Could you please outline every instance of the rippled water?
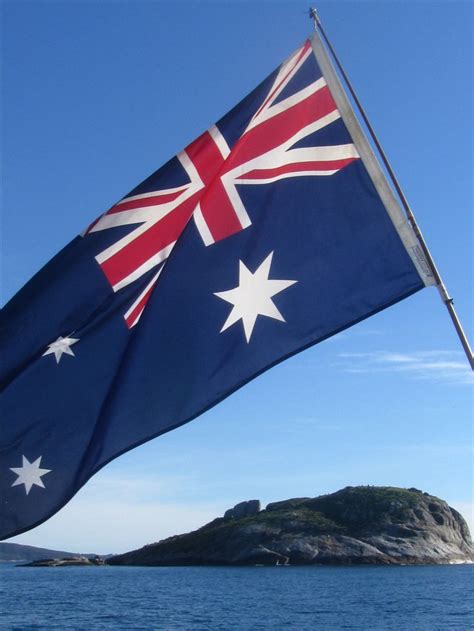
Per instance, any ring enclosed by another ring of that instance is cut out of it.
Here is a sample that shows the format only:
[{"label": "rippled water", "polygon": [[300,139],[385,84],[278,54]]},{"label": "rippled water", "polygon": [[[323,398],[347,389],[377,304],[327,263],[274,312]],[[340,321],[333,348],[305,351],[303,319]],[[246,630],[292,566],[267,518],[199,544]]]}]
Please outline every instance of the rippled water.
[{"label": "rippled water", "polygon": [[474,566],[358,567],[148,568],[114,567],[19,568],[0,563],[0,628],[21,631],[36,629],[86,630],[93,629],[225,630],[284,629],[329,631],[346,629],[357,630],[436,631],[474,629]]}]

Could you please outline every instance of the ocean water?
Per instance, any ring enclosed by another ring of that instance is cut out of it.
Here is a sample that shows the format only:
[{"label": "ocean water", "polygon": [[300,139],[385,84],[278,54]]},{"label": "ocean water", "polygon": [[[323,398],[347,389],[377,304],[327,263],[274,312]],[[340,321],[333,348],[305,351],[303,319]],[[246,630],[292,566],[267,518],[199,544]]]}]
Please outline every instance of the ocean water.
[{"label": "ocean water", "polygon": [[286,629],[305,630],[426,631],[474,629],[474,566],[336,567],[251,567],[227,568],[221,567],[155,568],[113,567],[21,568],[0,563],[0,628],[15,631],[39,629],[82,630],[116,629],[171,630],[229,630]]}]

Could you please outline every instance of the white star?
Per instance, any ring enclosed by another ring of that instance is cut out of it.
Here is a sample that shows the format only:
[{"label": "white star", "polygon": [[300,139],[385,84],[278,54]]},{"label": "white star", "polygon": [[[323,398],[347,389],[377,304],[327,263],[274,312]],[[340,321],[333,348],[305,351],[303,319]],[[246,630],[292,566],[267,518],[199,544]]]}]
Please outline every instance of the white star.
[{"label": "white star", "polygon": [[233,289],[221,292],[214,292],[216,296],[234,305],[232,310],[222,328],[221,333],[242,318],[247,343],[249,343],[258,315],[262,315],[285,322],[284,318],[273,302],[272,297],[299,281],[291,280],[277,280],[268,278],[273,255],[272,251],[253,274],[252,274],[242,261],[239,261],[239,285]]},{"label": "white star", "polygon": [[74,344],[80,340],[69,336],[64,338],[60,336],[57,340],[49,345],[47,350],[43,354],[43,356],[49,355],[54,353],[56,359],[56,363],[58,364],[63,354],[75,356],[74,353],[70,347]]},{"label": "white star", "polygon": [[40,468],[42,456],[32,463],[23,455],[22,458],[22,467],[16,468],[10,468],[18,477],[11,486],[16,486],[22,484],[25,486],[26,495],[28,495],[33,485],[36,485],[40,487],[45,488],[41,477],[47,474],[50,470]]}]

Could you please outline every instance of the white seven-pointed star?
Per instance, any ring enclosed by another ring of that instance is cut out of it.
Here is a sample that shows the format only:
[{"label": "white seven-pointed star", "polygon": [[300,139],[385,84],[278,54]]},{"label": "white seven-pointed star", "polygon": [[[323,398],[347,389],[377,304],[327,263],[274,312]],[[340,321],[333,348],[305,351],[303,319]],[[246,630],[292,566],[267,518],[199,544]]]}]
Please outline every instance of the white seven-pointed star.
[{"label": "white seven-pointed star", "polygon": [[239,260],[239,285],[233,289],[221,292],[214,292],[216,296],[232,304],[233,308],[222,328],[222,332],[241,319],[243,323],[247,343],[249,343],[258,315],[262,315],[285,322],[284,318],[273,302],[272,297],[298,281],[292,280],[277,280],[268,278],[272,261],[273,253],[272,251],[253,274],[252,274],[243,262]]},{"label": "white seven-pointed star", "polygon": [[64,338],[60,336],[57,340],[49,345],[47,350],[43,354],[43,356],[51,354],[54,354],[56,359],[56,363],[59,363],[61,358],[63,354],[66,354],[74,356],[74,353],[70,347],[74,344],[79,341],[79,339],[70,337],[66,337]]},{"label": "white seven-pointed star", "polygon": [[10,468],[18,477],[11,486],[16,486],[22,484],[24,485],[27,496],[28,495],[33,485],[36,485],[45,489],[45,487],[41,478],[52,470],[40,468],[42,456],[38,458],[32,464],[23,454],[22,459],[22,467],[14,468]]}]

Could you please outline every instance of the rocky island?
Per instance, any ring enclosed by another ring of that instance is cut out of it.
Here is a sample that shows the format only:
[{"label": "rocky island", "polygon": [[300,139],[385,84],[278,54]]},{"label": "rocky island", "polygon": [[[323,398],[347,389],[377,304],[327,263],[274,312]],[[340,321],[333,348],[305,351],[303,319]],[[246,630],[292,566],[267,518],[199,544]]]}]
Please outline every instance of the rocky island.
[{"label": "rocky island", "polygon": [[127,553],[112,557],[106,561],[112,565],[170,566],[189,565],[384,564],[438,564],[474,562],[474,549],[466,522],[462,516],[444,501],[414,488],[406,489],[391,487],[360,486],[345,488],[337,492],[313,498],[295,498],[269,504],[263,511],[258,500],[243,502],[228,510],[223,516],[190,533],[174,536]]},{"label": "rocky island", "polygon": [[34,546],[14,543],[0,542],[0,563],[4,562],[6,563],[11,562],[27,564],[38,561],[43,563],[48,562],[52,562],[71,559],[90,559],[95,560],[111,556],[110,554],[106,555],[99,555],[95,553],[76,553],[38,547]]},{"label": "rocky island", "polygon": [[18,567],[81,567],[102,566],[106,564],[105,559],[98,557],[93,558],[82,556],[76,556],[74,557],[40,559],[32,561],[28,563],[18,565]]}]

